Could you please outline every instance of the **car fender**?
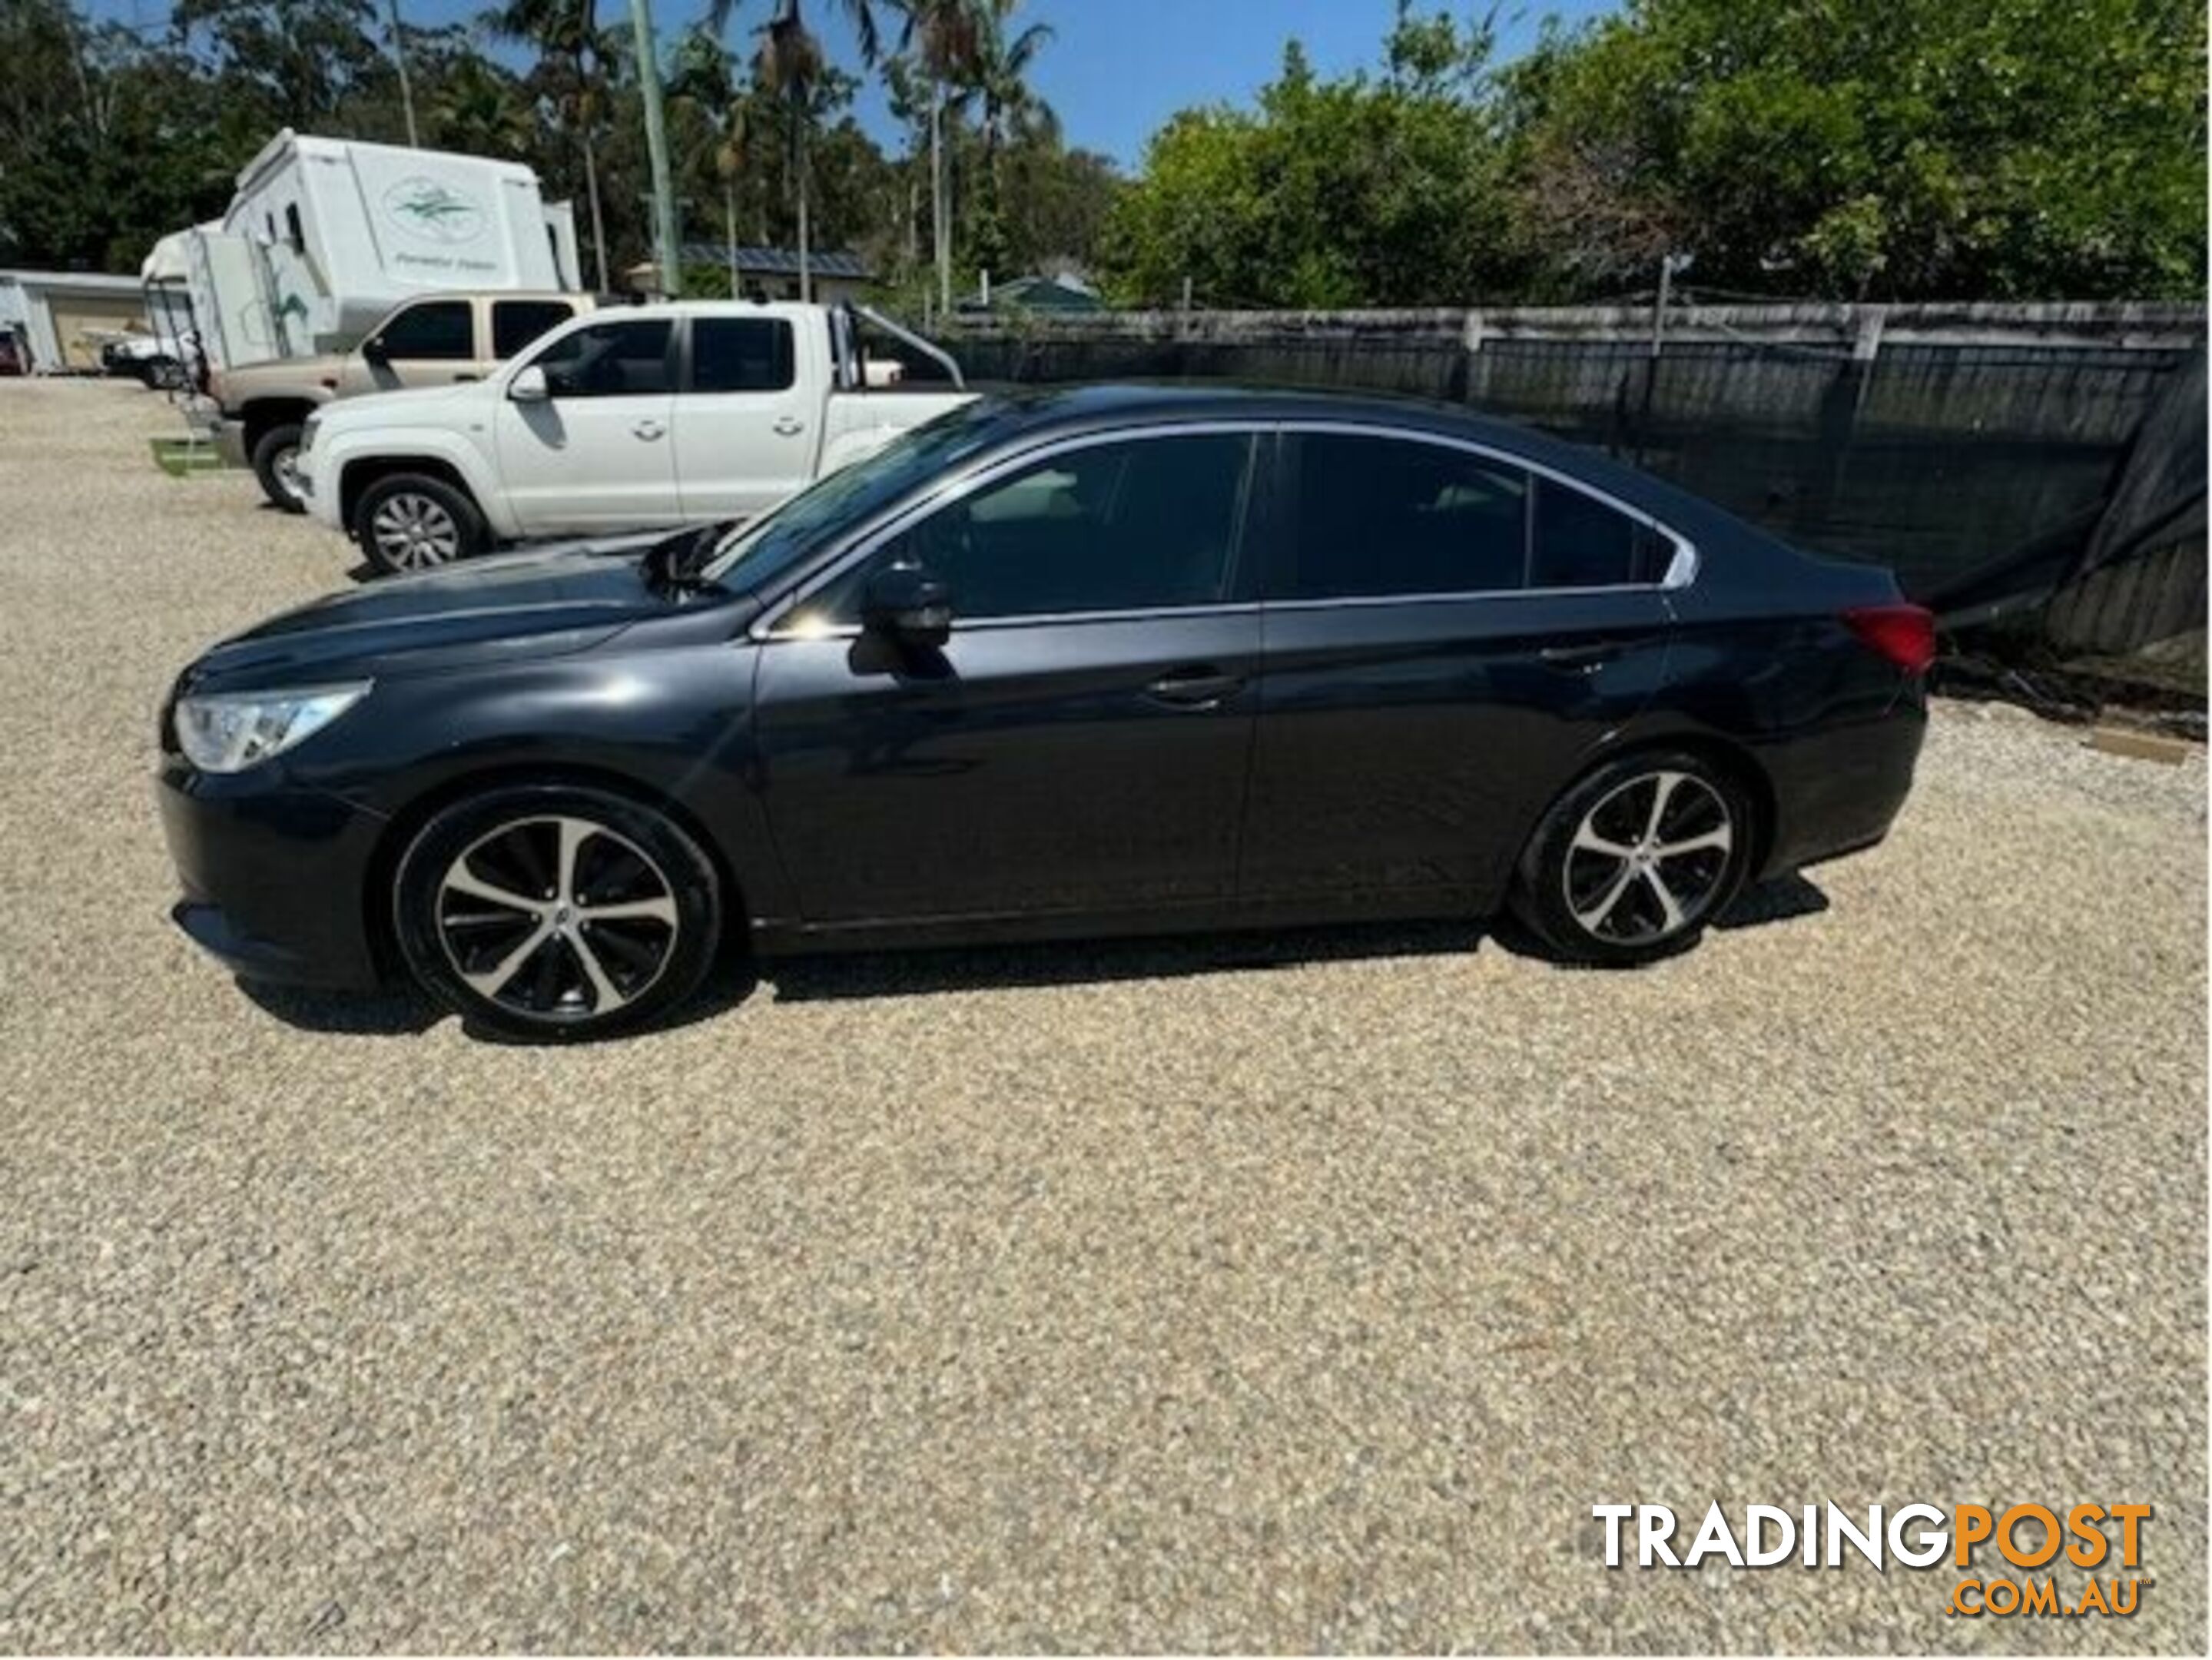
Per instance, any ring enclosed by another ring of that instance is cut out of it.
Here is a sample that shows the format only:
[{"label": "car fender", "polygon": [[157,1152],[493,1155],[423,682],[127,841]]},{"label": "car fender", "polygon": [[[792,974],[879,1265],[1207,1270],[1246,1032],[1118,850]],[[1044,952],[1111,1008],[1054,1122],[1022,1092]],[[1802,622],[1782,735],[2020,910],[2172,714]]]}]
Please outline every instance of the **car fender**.
[{"label": "car fender", "polygon": [[310,453],[313,494],[312,510],[322,521],[343,530],[342,510],[349,471],[356,467],[422,459],[443,463],[460,478],[495,536],[505,540],[517,535],[519,527],[484,435],[428,424],[418,427],[372,428],[358,431],[320,431]]}]

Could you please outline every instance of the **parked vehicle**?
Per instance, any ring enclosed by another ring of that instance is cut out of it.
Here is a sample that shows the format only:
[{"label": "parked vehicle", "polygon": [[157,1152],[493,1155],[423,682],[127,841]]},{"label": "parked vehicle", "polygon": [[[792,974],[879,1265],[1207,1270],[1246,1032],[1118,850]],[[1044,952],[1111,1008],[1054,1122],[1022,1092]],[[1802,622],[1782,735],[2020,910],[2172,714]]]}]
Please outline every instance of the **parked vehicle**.
[{"label": "parked vehicle", "polygon": [[418,570],[513,540],[750,519],[969,396],[963,390],[877,384],[860,337],[867,323],[937,358],[959,384],[952,360],[874,314],[811,305],[722,301],[665,305],[597,313],[555,330],[501,371],[473,384],[391,393],[323,409],[307,423],[298,453],[300,480],[312,514],[352,536],[381,571]]},{"label": "parked vehicle", "polygon": [[352,352],[272,359],[212,374],[209,390],[217,409],[210,430],[217,448],[233,465],[251,465],[268,501],[287,512],[305,512],[306,501],[299,487],[297,454],[302,427],[310,415],[331,401],[371,392],[478,381],[552,328],[598,307],[594,296],[568,293],[499,292],[431,295],[404,303],[378,322]]},{"label": "parked vehicle", "polygon": [[1321,395],[1104,388],[981,401],[932,423],[739,532],[682,532],[637,552],[531,552],[336,596],[252,629],[187,668],[161,715],[161,798],[188,934],[242,974],[356,986],[404,972],[487,1028],[575,1037],[649,1022],[686,1000],[732,931],[761,952],[1516,910],[1562,955],[1602,964],[1641,963],[1688,944],[1743,884],[1879,841],[1905,799],[1922,739],[1933,624],[1883,570],[1814,559],[1695,499],[1589,453],[1450,409]]},{"label": "parked vehicle", "polygon": [[185,350],[173,337],[119,330],[102,334],[98,340],[100,362],[107,375],[137,379],[149,390],[179,388],[185,383]]}]

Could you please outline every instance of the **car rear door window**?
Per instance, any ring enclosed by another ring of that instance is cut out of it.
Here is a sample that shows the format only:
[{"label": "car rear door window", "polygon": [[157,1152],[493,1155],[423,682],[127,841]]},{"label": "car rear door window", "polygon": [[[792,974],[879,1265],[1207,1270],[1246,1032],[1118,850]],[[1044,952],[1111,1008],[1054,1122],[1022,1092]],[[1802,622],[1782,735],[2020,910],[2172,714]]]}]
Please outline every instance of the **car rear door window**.
[{"label": "car rear door window", "polygon": [[793,331],[790,323],[781,318],[695,318],[691,326],[691,391],[702,392],[781,392],[792,387],[796,379]]},{"label": "car rear door window", "polygon": [[595,322],[562,337],[532,361],[544,373],[550,392],[559,398],[588,398],[669,393],[672,386],[667,360],[672,324],[665,319]]},{"label": "car rear door window", "polygon": [[393,360],[430,361],[465,361],[474,356],[473,325],[471,303],[465,300],[421,301],[394,315],[378,333],[386,356]]},{"label": "car rear door window", "polygon": [[1663,538],[1644,524],[1581,490],[1548,478],[1538,478],[1535,487],[1529,586],[1544,588],[1590,587],[1656,582],[1662,578],[1671,550]]},{"label": "car rear door window", "polygon": [[551,329],[565,322],[574,314],[570,306],[556,301],[495,301],[492,308],[493,356],[504,362]]},{"label": "car rear door window", "polygon": [[958,618],[991,618],[1191,607],[1218,603],[1228,597],[1255,446],[1249,434],[1208,434],[1101,443],[1064,451],[952,503],[881,548],[811,611],[846,622],[858,621],[859,593],[872,571],[895,562],[921,563],[947,583]]},{"label": "car rear door window", "polygon": [[1296,440],[1298,490],[1291,563],[1281,597],[1297,600],[1514,590],[1522,586],[1526,562],[1528,476],[1518,468],[1455,447],[1412,440],[1367,435],[1305,434]]}]

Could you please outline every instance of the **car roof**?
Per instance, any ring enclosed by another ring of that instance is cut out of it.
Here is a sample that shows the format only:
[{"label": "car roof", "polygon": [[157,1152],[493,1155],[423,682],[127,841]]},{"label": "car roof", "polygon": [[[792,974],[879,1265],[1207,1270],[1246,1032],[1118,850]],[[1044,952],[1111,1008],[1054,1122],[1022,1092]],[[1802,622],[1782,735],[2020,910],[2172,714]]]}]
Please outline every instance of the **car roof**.
[{"label": "car roof", "polygon": [[1000,429],[998,449],[1050,436],[1198,421],[1226,421],[1254,423],[1337,422],[1443,437],[1481,446],[1576,478],[1632,506],[1695,542],[1747,538],[1769,544],[1774,539],[1716,506],[1591,448],[1457,405],[1410,396],[1224,383],[1127,382],[1070,386],[1009,386],[986,390],[981,411]]}]

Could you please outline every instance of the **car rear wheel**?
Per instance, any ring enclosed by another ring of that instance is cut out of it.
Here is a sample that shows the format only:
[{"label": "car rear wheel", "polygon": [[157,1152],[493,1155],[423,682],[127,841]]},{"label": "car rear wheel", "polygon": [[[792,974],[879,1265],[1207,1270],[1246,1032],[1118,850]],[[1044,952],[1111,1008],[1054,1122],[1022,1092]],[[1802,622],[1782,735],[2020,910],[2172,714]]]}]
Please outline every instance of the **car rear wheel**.
[{"label": "car rear wheel", "polygon": [[299,514],[306,510],[306,497],[301,481],[298,458],[301,426],[295,422],[271,428],[257,441],[252,456],[252,466],[267,500],[283,511]]},{"label": "car rear wheel", "polygon": [[1565,792],[1546,816],[1521,860],[1513,903],[1516,914],[1563,957],[1578,962],[1625,965],[1650,961],[1687,947],[1741,888],[1749,865],[1753,828],[1751,803],[1736,781],[1698,756],[1680,751],[1626,756],[1595,769]]},{"label": "car rear wheel", "polygon": [[659,810],[610,793],[561,786],[498,789],[447,808],[420,831],[400,860],[394,897],[396,933],[410,970],[424,987],[476,1025],[513,1036],[556,1041],[597,1037],[647,1025],[690,998],[714,960],[720,927],[720,900],[714,866],[690,836]]},{"label": "car rear wheel", "polygon": [[371,563],[386,575],[424,571],[483,550],[489,540],[481,515],[465,494],[441,479],[422,475],[395,474],[375,481],[362,492],[353,519],[354,534]]}]

